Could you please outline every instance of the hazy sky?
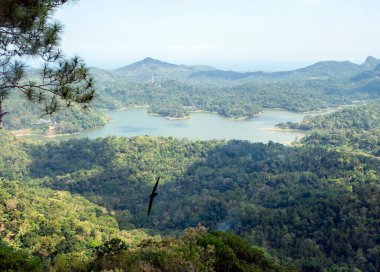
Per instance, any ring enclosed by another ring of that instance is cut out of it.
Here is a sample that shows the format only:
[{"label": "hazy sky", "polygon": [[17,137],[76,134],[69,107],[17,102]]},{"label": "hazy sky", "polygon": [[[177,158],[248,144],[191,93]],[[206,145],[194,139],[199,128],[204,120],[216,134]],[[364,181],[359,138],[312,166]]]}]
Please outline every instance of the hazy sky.
[{"label": "hazy sky", "polygon": [[354,62],[363,62],[366,56],[371,55],[380,58],[380,0],[374,0],[108,0],[81,0],[77,3],[66,5],[57,12],[55,16],[65,27],[62,43],[62,47],[67,55],[77,54],[84,58],[89,65],[107,68],[116,68],[149,56],[170,62],[181,64],[206,64],[225,69],[250,70],[274,70],[298,67],[322,60],[350,60]]}]

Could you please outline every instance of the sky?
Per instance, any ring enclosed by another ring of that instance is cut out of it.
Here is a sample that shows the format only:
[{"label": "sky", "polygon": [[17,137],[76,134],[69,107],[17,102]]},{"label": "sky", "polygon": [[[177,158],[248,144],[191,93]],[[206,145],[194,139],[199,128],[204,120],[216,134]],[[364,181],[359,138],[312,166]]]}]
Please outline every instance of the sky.
[{"label": "sky", "polygon": [[191,65],[202,64],[228,70],[249,71],[261,70],[270,71],[299,68],[323,60],[349,60],[356,63],[364,62],[365,58],[370,55],[380,58],[380,0],[374,0],[107,0],[81,0],[75,3],[66,4],[55,13],[54,17],[64,25],[61,46],[67,56],[80,55],[88,65],[108,69],[114,69],[148,57],[154,58],[173,63]]}]

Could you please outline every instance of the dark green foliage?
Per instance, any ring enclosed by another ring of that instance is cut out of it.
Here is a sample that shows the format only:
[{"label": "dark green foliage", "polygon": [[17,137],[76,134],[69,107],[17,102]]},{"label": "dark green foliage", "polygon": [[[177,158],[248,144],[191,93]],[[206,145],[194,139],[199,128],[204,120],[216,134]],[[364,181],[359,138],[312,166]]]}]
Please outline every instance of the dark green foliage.
[{"label": "dark green foliage", "polygon": [[376,102],[365,105],[346,108],[330,114],[306,118],[301,123],[292,123],[278,124],[277,127],[312,131],[309,136],[301,140],[302,143],[310,145],[322,145],[330,147],[339,147],[348,150],[354,150],[377,156],[380,156],[380,103]]},{"label": "dark green foliage", "polygon": [[215,266],[215,271],[232,271],[236,272],[241,271],[290,271],[283,267],[278,266],[275,262],[267,257],[265,252],[261,249],[255,248],[246,241],[240,237],[231,233],[212,231],[198,238],[197,243],[204,248],[206,248],[211,245],[215,248],[215,255],[216,259]]},{"label": "dark green foliage", "polygon": [[13,249],[5,244],[0,240],[0,271],[9,272],[17,272],[21,271],[28,272],[34,272],[41,271],[42,266],[40,261],[38,258],[34,257],[23,251]]},{"label": "dark green foliage", "polygon": [[324,131],[316,130],[311,133],[309,137],[301,140],[302,143],[306,143],[310,145],[318,145],[322,144],[326,146],[333,147],[338,147],[350,150],[363,151],[367,154],[375,155],[376,156],[380,156],[380,129],[373,130],[369,131],[365,131],[356,129],[342,129],[338,130],[330,130]]},{"label": "dark green foliage", "polygon": [[[49,189],[26,185],[17,181],[8,181],[0,179],[0,224],[1,228],[0,239],[5,241],[14,247],[26,249],[28,253],[36,255],[47,263],[53,262],[64,259],[84,259],[89,258],[95,248],[105,241],[115,238],[123,240],[123,244],[127,243],[131,246],[136,245],[142,238],[148,236],[142,231],[137,230],[133,232],[120,231],[113,214],[104,208],[96,205],[81,197],[72,195],[68,192],[54,191]],[[80,256],[71,255],[76,253]]]},{"label": "dark green foliage", "polygon": [[[15,140],[4,134],[2,140],[4,155],[0,154],[0,163],[15,171],[2,171],[2,175],[10,178],[26,176],[34,178],[42,186],[77,193],[96,203],[114,211],[121,227],[125,229],[145,228],[163,233],[177,233],[186,228],[195,226],[201,223],[212,229],[230,230],[243,236],[253,243],[265,248],[284,263],[294,262],[303,271],[337,271],[341,268],[348,270],[376,271],[380,269],[379,243],[380,163],[378,156],[379,144],[377,140],[376,114],[365,125],[369,130],[363,130],[362,117],[374,110],[371,105],[368,112],[359,108],[357,116],[355,110],[348,109],[356,118],[344,111],[329,116],[345,116],[330,124],[350,124],[335,133],[331,129],[325,132],[326,139],[316,137],[316,132],[304,140],[302,146],[288,147],[270,142],[265,144],[236,141],[224,142],[220,141],[198,142],[157,137],[109,138],[93,140],[85,139],[43,144]],[[251,271],[258,262],[265,267],[265,262],[254,259],[262,253],[256,249],[248,250],[247,245],[237,238],[212,232],[202,238],[205,246],[212,245],[210,253],[204,248],[199,252],[177,240],[174,247],[168,242],[149,242],[140,245],[139,249],[117,250],[112,258],[100,257],[91,264],[96,268],[114,269],[116,264],[130,271],[141,271],[143,267],[165,270],[168,266],[174,271],[198,264],[201,270],[212,265],[215,269],[237,271]],[[52,247],[52,252],[59,252],[59,256],[53,258],[58,264],[77,257],[68,255],[80,249],[71,246],[79,244],[68,241],[58,248]],[[146,214],[149,194],[157,174],[162,177],[163,182],[160,187],[151,218],[147,220]],[[209,263],[200,262],[197,254],[214,254]],[[78,262],[86,266],[86,262],[79,258]],[[356,143],[353,147],[347,148],[348,143]]]},{"label": "dark green foliage", "polygon": [[344,109],[339,110],[333,113],[311,117],[305,118],[302,122],[298,123],[292,123],[278,124],[277,127],[284,128],[296,129],[305,130],[311,130],[315,129],[322,130],[328,130],[353,129],[364,131],[367,131],[376,129],[380,129],[380,103],[371,103],[365,105],[349,107]]},{"label": "dark green foliage", "polygon": [[123,250],[127,250],[128,248],[127,244],[122,240],[117,238],[114,238],[110,240],[99,246],[95,248],[95,254],[98,258],[106,256],[113,255],[120,253]]},{"label": "dark green foliage", "polygon": [[208,232],[202,227],[185,229],[184,237],[178,240],[174,239],[165,239],[161,241],[144,241],[135,250],[124,250],[106,257],[99,256],[91,263],[90,267],[97,271],[103,270],[120,269],[127,271],[176,271],[180,272],[195,271],[210,271],[220,272],[224,271],[239,272],[255,272],[266,271],[271,272],[284,271],[296,271],[296,270],[279,265],[263,251],[253,247],[241,238],[230,233],[214,232]]},{"label": "dark green foliage", "polygon": [[[77,193],[98,204],[115,211],[121,227],[128,229],[141,227],[159,230],[163,233],[173,232],[202,223],[210,228],[230,230],[243,235],[252,242],[268,249],[285,262],[293,260],[302,267],[330,267],[347,264],[352,268],[356,267],[366,271],[375,271],[379,266],[377,235],[380,231],[378,218],[379,202],[379,159],[345,150],[330,149],[319,145],[306,145],[302,147],[288,147],[278,144],[255,144],[240,141],[220,142],[194,142],[156,137],[145,137],[123,138],[110,137],[91,141],[85,139],[56,143],[25,145],[21,148],[31,162],[24,170],[34,178],[43,178],[43,185],[56,189]],[[151,219],[147,221],[146,214],[149,194],[157,175],[161,176],[163,182],[159,189]]]}]

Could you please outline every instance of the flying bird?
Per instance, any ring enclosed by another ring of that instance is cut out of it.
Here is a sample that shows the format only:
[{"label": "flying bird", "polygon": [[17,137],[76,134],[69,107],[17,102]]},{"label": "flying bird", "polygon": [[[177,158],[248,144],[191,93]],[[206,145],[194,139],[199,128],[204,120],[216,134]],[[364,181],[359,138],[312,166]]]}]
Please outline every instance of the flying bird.
[{"label": "flying bird", "polygon": [[156,191],[160,178],[161,177],[158,177],[155,185],[153,189],[151,195],[150,193],[150,198],[148,211],[148,215],[149,217],[152,206],[154,197],[156,197],[158,193],[156,193]]}]

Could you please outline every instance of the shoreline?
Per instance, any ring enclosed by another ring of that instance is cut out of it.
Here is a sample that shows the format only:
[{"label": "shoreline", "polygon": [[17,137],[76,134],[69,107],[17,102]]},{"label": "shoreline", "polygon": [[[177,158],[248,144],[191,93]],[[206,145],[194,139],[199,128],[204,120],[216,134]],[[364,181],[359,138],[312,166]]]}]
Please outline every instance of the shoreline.
[{"label": "shoreline", "polygon": [[[152,112],[147,112],[148,115],[157,116],[165,118],[169,120],[183,120],[191,118],[191,114],[194,113],[207,113],[216,114],[223,118],[225,118],[229,120],[238,121],[243,121],[247,120],[251,118],[257,117],[263,114],[265,110],[252,115],[253,116],[244,116],[235,118],[231,117],[224,116],[217,112],[199,109],[195,110],[191,110],[187,112],[190,114],[183,117],[173,117],[162,115],[158,113]],[[148,109],[151,107],[148,105],[138,105],[136,106],[129,106],[123,107],[116,109],[110,110],[112,109],[102,109],[105,111],[124,111],[130,109]],[[282,110],[284,109],[280,109],[278,110]]]},{"label": "shoreline", "polygon": [[[81,133],[79,132],[75,132],[77,133],[60,134],[43,135],[39,135],[45,138],[53,138],[67,136],[77,135]],[[33,135],[37,135],[39,134],[35,134]]]},{"label": "shoreline", "polygon": [[135,105],[131,106],[126,106],[119,108],[115,109],[115,111],[123,111],[129,109],[135,109],[144,108],[148,108],[151,106],[147,105]]},{"label": "shoreline", "polygon": [[[356,105],[362,103],[354,103],[350,104],[344,105],[339,105],[321,109],[308,111],[291,111],[287,109],[283,108],[271,108],[263,107],[262,111],[259,112],[250,116],[244,116],[236,118],[224,116],[217,112],[210,111],[199,109],[189,110],[189,115],[184,117],[171,117],[162,115],[158,113],[151,112],[147,112],[148,114],[153,115],[159,116],[165,118],[169,120],[182,120],[190,118],[192,113],[209,113],[216,114],[224,118],[235,121],[243,121],[247,120],[251,118],[257,117],[263,114],[267,111],[284,111],[297,114],[311,115],[316,114],[324,114],[336,111],[347,107]],[[100,109],[106,111],[122,111],[130,109],[149,109],[151,105],[134,105],[132,106],[125,106],[120,108],[114,109]]]},{"label": "shoreline", "polygon": [[259,128],[259,130],[268,131],[286,132],[298,132],[302,133],[302,130],[292,129],[286,129],[274,127],[272,128]]},{"label": "shoreline", "polygon": [[[166,119],[175,121],[176,120],[184,120],[189,119],[192,117],[189,115],[182,117],[173,117],[167,116],[165,117]],[[157,114],[160,116],[162,115]],[[164,117],[163,115],[162,117]]]}]

